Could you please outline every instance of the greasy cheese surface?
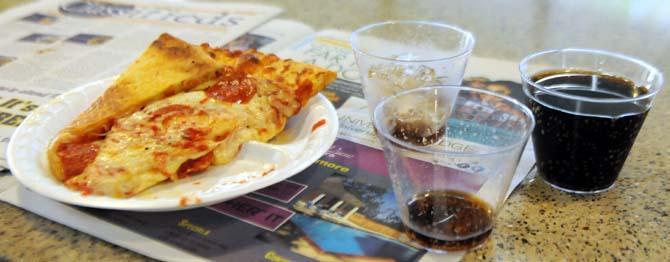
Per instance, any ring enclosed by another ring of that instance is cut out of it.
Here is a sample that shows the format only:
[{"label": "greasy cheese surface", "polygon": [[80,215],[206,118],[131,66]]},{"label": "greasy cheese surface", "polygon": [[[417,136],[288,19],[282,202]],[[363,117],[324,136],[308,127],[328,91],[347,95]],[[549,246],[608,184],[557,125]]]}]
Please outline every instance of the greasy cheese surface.
[{"label": "greasy cheese surface", "polygon": [[207,44],[193,45],[163,33],[93,104],[64,129],[51,141],[47,153],[50,169],[53,176],[71,188],[86,194],[96,194],[123,197],[131,196],[162,181],[173,180],[199,172],[214,164],[225,164],[233,159],[244,142],[252,140],[266,142],[282,131],[288,118],[298,113],[308,100],[336,78],[335,72],[252,50],[234,51],[211,47]]},{"label": "greasy cheese surface", "polygon": [[249,88],[240,88],[240,80],[222,80],[206,90],[178,94],[150,104],[141,110],[127,117],[119,119],[99,144],[99,152],[93,163],[87,166],[83,173],[68,180],[65,184],[86,194],[99,194],[117,197],[125,197],[133,195],[164,180],[175,180],[195,172],[201,171],[213,164],[223,164],[233,160],[243,143],[251,140],[267,141],[283,130],[286,120],[299,109],[300,103],[291,97],[289,92],[269,83],[253,79]]},{"label": "greasy cheese surface", "polygon": [[[213,59],[206,51],[204,47],[187,43],[168,34],[163,34],[152,43],[106,91],[104,95],[99,98],[85,111],[81,114],[53,140],[48,151],[51,172],[58,180],[65,180],[80,173],[82,169],[73,167],[79,164],[85,166],[88,162],[78,164],[82,160],[77,153],[84,153],[92,150],[80,150],[87,145],[70,148],[79,149],[75,153],[62,151],[69,144],[85,143],[98,139],[97,134],[108,132],[111,123],[120,116],[125,116],[137,111],[144,105],[171,95],[192,89],[215,77],[215,73],[221,69],[221,64]],[[73,157],[64,158],[68,154]]]}]

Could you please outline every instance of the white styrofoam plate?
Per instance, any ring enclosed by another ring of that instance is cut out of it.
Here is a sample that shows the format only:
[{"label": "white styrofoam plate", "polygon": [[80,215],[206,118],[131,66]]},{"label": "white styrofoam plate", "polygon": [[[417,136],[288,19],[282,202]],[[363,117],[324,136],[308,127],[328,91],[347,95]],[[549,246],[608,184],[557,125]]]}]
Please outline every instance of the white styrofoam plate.
[{"label": "white styrofoam plate", "polygon": [[[7,153],[8,163],[12,173],[24,186],[40,194],[65,203],[89,207],[124,210],[147,211],[163,211],[185,209],[217,203],[272,185],[300,172],[320,158],[334,142],[338,128],[338,119],[335,109],[327,99],[320,94],[312,98],[299,114],[290,118],[284,131],[269,143],[251,142],[245,143],[234,161],[225,165],[212,166],[203,173],[177,181],[161,183],[131,198],[121,199],[104,196],[84,195],[68,188],[50,175],[46,153],[49,142],[67,125],[105,91],[115,78],[109,78],[84,85],[67,92],[41,106],[28,116],[16,130],[9,143]],[[325,125],[313,130],[313,125],[325,118]]]}]

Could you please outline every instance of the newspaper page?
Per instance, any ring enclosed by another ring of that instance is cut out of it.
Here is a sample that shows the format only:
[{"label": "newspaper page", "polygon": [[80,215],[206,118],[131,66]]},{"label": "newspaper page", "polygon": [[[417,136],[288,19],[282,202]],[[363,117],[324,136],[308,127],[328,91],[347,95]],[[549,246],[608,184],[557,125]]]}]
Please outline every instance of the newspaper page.
[{"label": "newspaper page", "polygon": [[274,19],[269,22],[260,26],[252,31],[247,33],[224,45],[224,47],[233,50],[257,49],[266,53],[276,53],[285,49],[308,36],[314,34],[314,30],[310,26],[298,21],[283,19]]},{"label": "newspaper page", "polygon": [[[80,85],[119,74],[155,39],[164,31],[192,43],[207,42],[215,46],[221,46],[265,22],[280,13],[281,9],[265,5],[234,3],[201,3],[165,1],[127,1],[117,0],[95,1],[67,0],[43,0],[6,11],[0,15],[0,102],[0,166],[6,167],[5,154],[7,143],[14,129],[30,111],[57,95]],[[297,33],[305,33],[304,25]],[[292,37],[285,37],[289,42]]]}]

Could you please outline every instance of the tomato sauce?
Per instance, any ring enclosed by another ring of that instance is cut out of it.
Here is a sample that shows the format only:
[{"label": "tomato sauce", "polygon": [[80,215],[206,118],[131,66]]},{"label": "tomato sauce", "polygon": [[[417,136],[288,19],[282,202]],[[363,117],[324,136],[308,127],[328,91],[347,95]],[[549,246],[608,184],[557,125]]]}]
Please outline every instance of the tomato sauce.
[{"label": "tomato sauce", "polygon": [[255,95],[257,90],[255,81],[250,78],[232,78],[230,79],[222,79],[212,86],[206,89],[205,92],[207,96],[221,101],[240,104],[248,103]]},{"label": "tomato sauce", "polygon": [[304,104],[308,101],[311,96],[313,89],[313,85],[311,81],[309,80],[305,80],[298,84],[298,88],[295,91],[295,96],[298,101],[302,104]]},{"label": "tomato sauce", "polygon": [[211,130],[210,128],[195,128],[189,127],[183,131],[182,137],[187,140],[194,141],[198,141],[203,140],[206,136]]},{"label": "tomato sauce", "polygon": [[178,170],[177,174],[178,178],[185,178],[191,174],[200,172],[205,170],[213,163],[214,157],[212,151],[199,158],[188,160],[181,165]]},{"label": "tomato sauce", "polygon": [[93,192],[92,188],[88,186],[84,183],[76,182],[68,182],[67,184],[71,187],[80,192],[81,192],[82,195],[86,196],[92,194]]},{"label": "tomato sauce", "polygon": [[204,151],[209,150],[209,147],[205,142],[199,141],[188,140],[184,140],[177,143],[175,145],[185,149],[192,149],[198,151]]},{"label": "tomato sauce", "polygon": [[322,119],[320,120],[314,124],[313,124],[312,128],[312,132],[316,131],[319,128],[325,125],[326,123],[326,119]]},{"label": "tomato sauce", "polygon": [[161,116],[168,114],[172,114],[176,113],[179,114],[187,114],[193,112],[193,108],[191,106],[178,104],[172,104],[174,105],[169,105],[158,109],[154,111],[151,115],[151,120],[153,120]]},{"label": "tomato sauce", "polygon": [[166,165],[167,167],[168,158],[169,156],[167,152],[153,152],[154,162],[155,162],[154,167],[159,171],[165,176],[170,177],[169,171],[168,173],[165,169]]},{"label": "tomato sauce", "polygon": [[249,74],[255,71],[260,66],[261,62],[254,54],[249,54],[249,53],[240,57],[238,61],[235,69],[239,72],[243,72],[245,74]]}]

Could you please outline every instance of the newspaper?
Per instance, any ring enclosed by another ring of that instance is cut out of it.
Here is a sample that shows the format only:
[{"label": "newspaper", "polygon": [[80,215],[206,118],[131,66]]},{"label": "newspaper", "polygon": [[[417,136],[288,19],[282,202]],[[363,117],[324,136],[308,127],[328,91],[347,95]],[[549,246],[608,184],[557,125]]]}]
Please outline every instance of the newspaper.
[{"label": "newspaper", "polygon": [[[316,33],[309,27],[297,21],[275,19],[250,31],[253,26],[233,28],[228,35],[207,41],[235,49],[256,48],[285,57],[320,65],[338,72],[338,79],[323,92],[336,107],[341,124],[339,138],[323,157],[306,170],[289,179],[259,191],[208,207],[173,212],[149,213],[93,209],[66,205],[39,195],[17,184],[11,176],[0,177],[0,199],[60,223],[145,255],[167,261],[202,260],[231,261],[248,260],[295,261],[318,260],[356,260],[387,259],[403,261],[449,261],[461,259],[463,252],[444,255],[428,254],[404,236],[404,228],[396,213],[397,208],[379,144],[373,135],[353,55],[348,45],[348,32],[329,30]],[[137,46],[135,51],[105,49],[106,45],[124,36],[103,31],[112,38],[87,52],[94,54],[119,53],[119,67],[110,72],[105,65],[90,70],[92,75],[72,79],[56,74],[54,82],[38,86],[32,83],[34,79],[6,84],[7,90],[2,89],[0,106],[6,103],[17,114],[23,112],[29,113],[31,105],[37,105],[74,86],[97,78],[116,74],[143,49]],[[520,91],[516,78],[515,63],[473,57],[468,68],[468,76],[488,76],[467,79],[464,83],[482,86],[501,85]],[[91,22],[90,18],[71,17],[62,13],[60,6],[70,3],[66,1],[55,4],[42,2],[21,8],[22,14],[0,16],[0,23],[11,23],[26,26],[22,19],[35,13],[43,14],[70,21],[69,30],[80,32],[75,28],[86,28]],[[534,161],[528,148],[515,175],[510,192],[523,178]],[[237,11],[242,5],[232,4],[194,5],[189,8],[179,7],[180,12],[187,10],[200,14],[197,9]],[[277,10],[267,6],[250,6],[247,13],[264,14],[255,17],[256,25],[276,14]],[[115,14],[105,26],[110,27],[117,22],[140,26],[145,22],[118,15],[119,11],[107,11]],[[164,25],[166,32],[177,32],[193,25],[170,22]],[[70,44],[65,37],[59,44],[53,44],[57,50],[69,50]],[[172,2],[152,2],[151,8],[173,6]],[[59,66],[65,66],[78,58],[66,56]],[[7,45],[16,49],[24,43],[10,40]],[[7,65],[38,55],[29,52],[28,58],[18,57]],[[72,82],[59,88],[56,80]],[[10,99],[26,100],[31,103],[6,102]],[[132,2],[138,8],[145,6]],[[3,191],[3,181],[8,189]],[[39,59],[33,63],[41,64]]]}]

